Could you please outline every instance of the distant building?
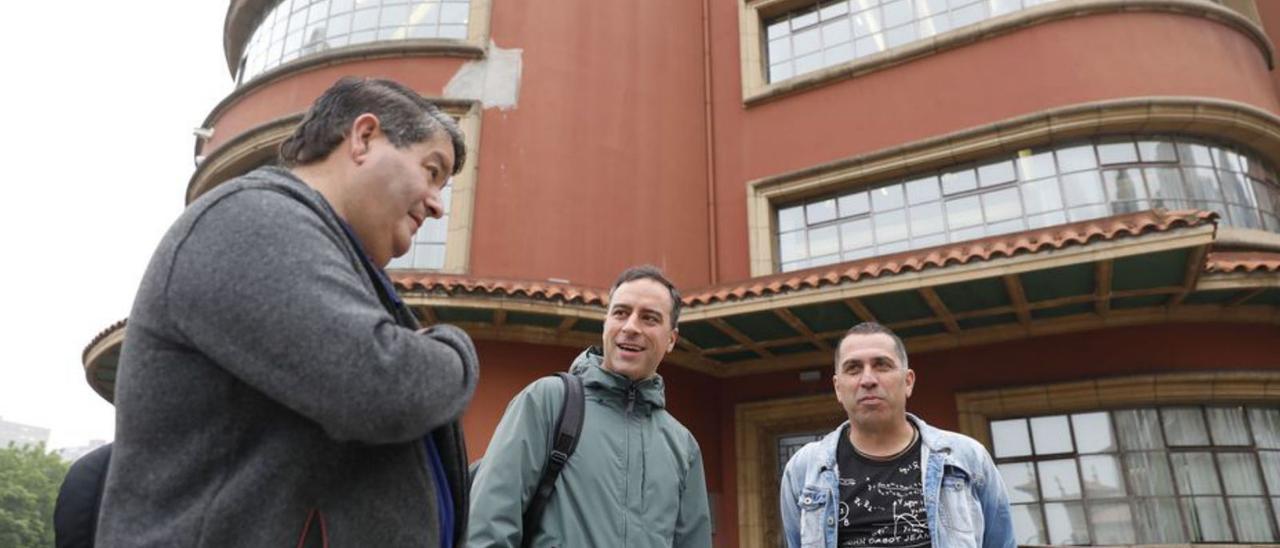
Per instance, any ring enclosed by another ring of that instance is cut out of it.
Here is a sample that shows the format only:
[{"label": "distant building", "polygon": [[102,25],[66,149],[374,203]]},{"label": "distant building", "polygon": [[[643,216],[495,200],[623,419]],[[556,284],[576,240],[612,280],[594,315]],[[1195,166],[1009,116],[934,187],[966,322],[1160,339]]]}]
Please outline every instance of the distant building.
[{"label": "distant building", "polygon": [[41,443],[48,443],[50,435],[50,429],[2,420],[0,417],[0,448],[7,447],[11,444],[20,446],[35,445]]}]

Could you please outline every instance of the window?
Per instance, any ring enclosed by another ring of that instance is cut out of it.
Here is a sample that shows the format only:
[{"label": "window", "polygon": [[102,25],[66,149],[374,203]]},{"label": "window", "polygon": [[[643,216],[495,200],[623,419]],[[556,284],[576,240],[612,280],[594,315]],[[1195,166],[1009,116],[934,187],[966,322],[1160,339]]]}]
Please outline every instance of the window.
[{"label": "window", "polygon": [[789,12],[763,21],[768,83],[772,83],[871,55],[957,28],[1047,2],[1052,0],[839,0],[830,2],[808,2]]},{"label": "window", "polygon": [[814,432],[812,433],[789,434],[778,437],[776,442],[778,455],[777,464],[777,477],[781,478],[790,459],[805,445],[811,442],[820,441],[829,432]]},{"label": "window", "polygon": [[282,0],[264,15],[248,42],[242,57],[237,81],[242,83],[276,66],[333,48],[373,42],[428,38],[467,39],[471,8],[471,0]]},{"label": "window", "polygon": [[867,189],[860,189],[777,206],[774,220],[776,249],[775,270],[790,271],[845,261],[1155,208],[1217,210],[1224,225],[1280,232],[1280,188],[1273,168],[1252,154],[1206,141],[1174,135],[1103,138],[1020,152],[906,178]]},{"label": "window", "polygon": [[452,194],[453,186],[452,182],[443,188],[441,195],[444,213],[440,219],[427,219],[415,234],[411,248],[406,254],[391,260],[387,266],[388,269],[414,269],[441,270],[445,264],[445,253],[449,219],[452,203]]},{"label": "window", "polygon": [[992,452],[1009,494],[1018,544],[1131,544],[1205,542],[1252,543],[1280,540],[1280,407],[1215,405],[1134,408],[996,420],[989,422]]}]

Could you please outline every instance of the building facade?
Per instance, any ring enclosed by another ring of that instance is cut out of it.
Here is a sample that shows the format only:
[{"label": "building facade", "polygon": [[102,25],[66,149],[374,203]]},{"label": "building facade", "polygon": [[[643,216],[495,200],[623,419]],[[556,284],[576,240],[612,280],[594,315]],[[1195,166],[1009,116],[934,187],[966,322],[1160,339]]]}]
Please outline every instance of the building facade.
[{"label": "building facade", "polygon": [[32,446],[49,443],[51,431],[47,428],[8,421],[0,418],[0,448],[12,446]]},{"label": "building facade", "polygon": [[[776,504],[779,469],[791,452],[843,420],[828,379],[841,333],[859,320],[884,322],[905,338],[919,382],[907,408],[933,424],[966,433],[988,445],[1009,488],[1021,544],[1280,543],[1280,87],[1271,32],[1280,32],[1280,4],[1251,0],[648,0],[642,2],[470,0],[230,0],[223,44],[235,91],[213,106],[194,144],[198,167],[184,190],[187,203],[228,179],[268,162],[315,96],[344,74],[388,77],[404,82],[458,117],[473,153],[449,188],[448,216],[421,229],[412,252],[391,265],[396,286],[423,321],[457,323],[475,337],[484,371],[465,421],[473,459],[480,456],[509,398],[537,377],[564,369],[581,348],[599,342],[608,284],[621,269],[640,262],[660,265],[686,293],[677,349],[662,367],[670,409],[698,438],[706,462],[717,546],[772,546],[780,537]],[[88,382],[109,400],[126,325],[123,321],[95,337],[83,354]]]}]

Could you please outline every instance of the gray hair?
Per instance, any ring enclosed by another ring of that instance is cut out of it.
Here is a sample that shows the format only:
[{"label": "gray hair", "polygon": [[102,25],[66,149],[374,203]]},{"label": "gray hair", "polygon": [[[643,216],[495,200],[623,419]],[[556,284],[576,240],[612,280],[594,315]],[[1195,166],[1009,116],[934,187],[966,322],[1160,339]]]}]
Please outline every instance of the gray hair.
[{"label": "gray hair", "polygon": [[907,353],[903,342],[900,337],[887,327],[875,322],[863,322],[855,325],[845,332],[835,350],[835,357],[834,355],[835,366],[838,372],[840,361],[840,347],[846,338],[852,335],[866,335],[881,334],[888,335],[894,342],[896,354],[902,369],[909,369]]}]

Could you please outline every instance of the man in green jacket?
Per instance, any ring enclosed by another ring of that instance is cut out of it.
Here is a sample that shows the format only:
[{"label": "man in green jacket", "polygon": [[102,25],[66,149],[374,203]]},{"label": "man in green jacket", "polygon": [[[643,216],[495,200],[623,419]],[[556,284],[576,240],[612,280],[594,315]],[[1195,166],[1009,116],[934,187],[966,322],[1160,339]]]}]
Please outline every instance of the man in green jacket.
[{"label": "man in green jacket", "polygon": [[582,379],[586,396],[585,417],[577,448],[562,472],[537,531],[523,531],[522,516],[529,504],[549,453],[550,440],[564,396],[563,384],[554,377],[543,378],[526,387],[510,403],[493,436],[472,487],[471,517],[468,532],[468,546],[520,546],[525,535],[533,535],[531,546],[645,547],[649,546],[704,547],[711,546],[711,523],[700,447],[690,432],[665,410],[664,384],[655,369],[676,343],[680,298],[674,286],[655,267],[641,266],[625,270],[612,287],[603,332],[603,351],[592,346],[576,358],[570,372]]}]

